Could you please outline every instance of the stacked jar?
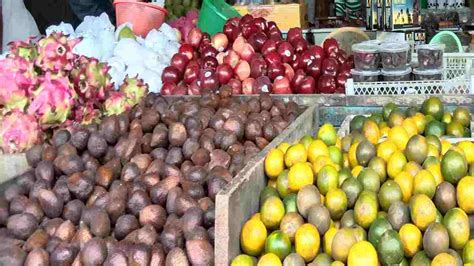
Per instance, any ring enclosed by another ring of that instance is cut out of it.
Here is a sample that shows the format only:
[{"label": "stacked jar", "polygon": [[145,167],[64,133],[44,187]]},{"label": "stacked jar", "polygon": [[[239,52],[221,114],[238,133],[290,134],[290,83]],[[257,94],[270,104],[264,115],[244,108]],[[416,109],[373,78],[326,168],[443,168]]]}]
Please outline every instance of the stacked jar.
[{"label": "stacked jar", "polygon": [[394,42],[387,42],[381,44],[379,48],[382,65],[382,69],[381,73],[384,81],[407,81],[411,79],[411,74],[412,70],[409,64],[409,56],[411,53],[409,44],[405,42],[396,43]]},{"label": "stacked jar", "polygon": [[443,61],[444,45],[440,44],[428,44],[424,45],[420,45],[417,49],[418,67],[413,69],[414,79],[417,80],[441,80],[443,72]]},{"label": "stacked jar", "polygon": [[379,68],[380,66],[380,62],[379,45],[376,43],[365,42],[352,45],[352,50],[354,57],[354,62],[355,68],[351,70],[351,74],[355,82],[375,82],[379,81],[380,72]]}]

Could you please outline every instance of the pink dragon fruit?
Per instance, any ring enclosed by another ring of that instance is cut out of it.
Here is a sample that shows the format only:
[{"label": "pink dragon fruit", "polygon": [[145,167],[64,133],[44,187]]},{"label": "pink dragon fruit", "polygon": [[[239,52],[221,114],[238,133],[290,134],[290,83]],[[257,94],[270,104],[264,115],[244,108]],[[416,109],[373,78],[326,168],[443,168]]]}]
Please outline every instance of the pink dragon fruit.
[{"label": "pink dragon fruit", "polygon": [[48,37],[42,39],[37,43],[38,55],[34,63],[44,71],[59,72],[66,71],[70,71],[73,67],[73,63],[75,58],[75,54],[72,51],[74,47],[82,40],[79,39],[68,40],[66,36],[61,33],[54,32]]},{"label": "pink dragon fruit", "polygon": [[19,110],[13,110],[5,115],[0,121],[0,142],[3,152],[8,153],[12,153],[23,152],[27,149],[40,142],[41,140],[41,131],[37,122],[34,116],[24,113]]},{"label": "pink dragon fruit", "polygon": [[71,78],[74,84],[74,87],[78,95],[81,102],[90,101],[104,101],[106,96],[107,92],[111,90],[113,86],[110,75],[108,74],[109,66],[104,63],[100,63],[97,59],[81,56],[76,62],[71,74]]},{"label": "pink dragon fruit", "polygon": [[[0,60],[0,73],[6,74],[14,78],[15,81],[19,88],[26,91],[29,93],[34,88],[37,83],[37,75],[34,69],[34,65],[32,62],[25,59],[21,57],[8,57]],[[0,89],[4,87],[2,85],[0,82]]]},{"label": "pink dragon fruit", "polygon": [[75,92],[68,78],[58,75],[54,76],[48,71],[41,80],[41,82],[37,90],[33,92],[33,99],[28,109],[28,113],[37,117],[42,125],[46,126],[58,123],[63,123],[71,113],[76,97]]},{"label": "pink dragon fruit", "polygon": [[24,41],[13,41],[8,44],[10,52],[10,56],[15,57],[20,57],[25,59],[29,61],[34,61],[38,55],[38,52],[33,40],[36,37],[31,37]]},{"label": "pink dragon fruit", "polygon": [[123,112],[131,109],[132,105],[130,105],[129,100],[125,93],[118,91],[116,91],[111,93],[105,102],[104,107],[105,115],[113,115],[120,114]]},{"label": "pink dragon fruit", "polygon": [[128,103],[132,106],[133,106],[139,103],[142,98],[148,93],[148,85],[143,82],[143,80],[136,78],[129,78],[127,77],[124,81],[120,88],[120,91],[124,93],[128,99]]},{"label": "pink dragon fruit", "polygon": [[0,106],[3,106],[4,110],[8,111],[14,109],[18,109],[24,111],[25,108],[29,101],[26,91],[19,87],[15,80],[14,73],[10,72],[0,72]]},{"label": "pink dragon fruit", "polygon": [[86,102],[85,105],[75,109],[73,112],[73,117],[75,122],[79,124],[87,125],[92,123],[95,122],[99,122],[101,117],[101,113],[100,110],[94,108],[94,103],[92,102]]}]

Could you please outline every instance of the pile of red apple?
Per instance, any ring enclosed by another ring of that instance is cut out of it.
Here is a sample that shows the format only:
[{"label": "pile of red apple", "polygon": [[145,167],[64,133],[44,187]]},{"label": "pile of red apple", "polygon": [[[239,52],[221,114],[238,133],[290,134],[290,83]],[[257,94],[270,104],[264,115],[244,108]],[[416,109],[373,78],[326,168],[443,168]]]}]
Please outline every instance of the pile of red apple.
[{"label": "pile of red apple", "polygon": [[187,38],[188,42],[181,45],[177,54],[173,55],[170,65],[164,69],[162,76],[163,86],[161,91],[162,95],[198,95],[205,90],[216,90],[223,85],[231,86],[234,94],[258,94],[262,92],[268,92],[276,94],[344,93],[346,80],[350,77],[350,71],[353,67],[353,57],[346,54],[339,46],[335,39],[326,39],[322,47],[317,45],[311,46],[304,38],[300,28],[294,28],[290,29],[285,40],[276,24],[263,18],[254,18],[248,14],[240,18],[229,19],[224,26],[223,33],[218,33],[211,37],[197,28],[191,30]]}]

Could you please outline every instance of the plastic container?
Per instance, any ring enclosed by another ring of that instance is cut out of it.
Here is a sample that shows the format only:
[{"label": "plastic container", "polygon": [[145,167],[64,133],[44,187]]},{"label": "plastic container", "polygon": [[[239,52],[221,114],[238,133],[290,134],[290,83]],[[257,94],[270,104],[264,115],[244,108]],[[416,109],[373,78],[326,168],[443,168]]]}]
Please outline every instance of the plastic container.
[{"label": "plastic container", "polygon": [[222,0],[203,0],[201,8],[199,14],[198,27],[203,31],[213,35],[218,32],[222,31],[226,21],[233,17],[240,17],[240,15],[233,7]]},{"label": "plastic container", "polygon": [[378,69],[380,62],[380,56],[378,50],[378,45],[362,43],[352,45],[352,50],[354,58],[355,69],[360,70],[374,71]]},{"label": "plastic container", "polygon": [[116,18],[118,26],[124,23],[128,22],[133,25],[133,32],[137,35],[144,37],[153,29],[159,29],[165,20],[167,13],[166,9],[162,7],[155,4],[143,2],[139,2],[131,0],[121,0],[113,2],[116,10]]},{"label": "plastic container", "polygon": [[443,73],[443,69],[442,68],[436,69],[427,69],[415,68],[414,70],[413,68],[414,80],[442,80]]},{"label": "plastic container", "polygon": [[422,45],[418,46],[417,50],[418,62],[419,68],[424,69],[438,69],[442,67],[443,61],[444,45],[440,44],[424,44],[426,45]]},{"label": "plastic container", "polygon": [[402,70],[406,69],[408,63],[408,53],[410,49],[409,44],[405,42],[399,43],[390,42],[388,43],[382,43],[379,47],[380,57],[381,55],[382,67],[386,70]]},{"label": "plastic container", "polygon": [[405,69],[399,70],[389,70],[383,69],[381,72],[384,81],[409,81],[411,78],[411,73],[412,71],[411,67],[405,67]]},{"label": "plastic container", "polygon": [[370,71],[363,71],[355,69],[351,69],[351,74],[354,81],[355,82],[379,82],[380,70]]}]

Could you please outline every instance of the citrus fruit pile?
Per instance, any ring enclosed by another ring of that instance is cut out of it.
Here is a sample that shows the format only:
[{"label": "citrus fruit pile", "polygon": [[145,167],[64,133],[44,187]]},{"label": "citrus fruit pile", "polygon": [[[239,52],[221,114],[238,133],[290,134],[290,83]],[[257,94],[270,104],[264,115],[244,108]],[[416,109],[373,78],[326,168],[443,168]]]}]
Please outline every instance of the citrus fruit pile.
[{"label": "citrus fruit pile", "polygon": [[412,106],[404,110],[398,107],[393,103],[389,103],[384,106],[382,112],[377,113],[373,113],[368,117],[360,115],[355,116],[350,123],[350,131],[360,133],[367,137],[367,139],[372,140],[378,139],[378,137],[386,137],[391,134],[398,135],[401,139],[405,139],[418,133],[425,136],[433,135],[438,137],[447,136],[460,138],[463,137],[471,138],[471,114],[468,108],[462,107],[458,107],[451,113],[446,111],[444,106],[440,99],[436,97],[431,97],[424,101],[420,108]]},{"label": "citrus fruit pile", "polygon": [[[420,126],[416,119],[426,121],[436,113],[424,110],[426,114],[416,113],[410,116],[414,125],[409,134],[403,124],[408,118],[393,126],[385,137],[380,132],[382,119],[374,124],[372,119],[366,119],[358,130],[343,138],[337,137],[336,130],[331,124],[324,124],[314,136],[305,136],[295,143],[282,143],[268,153],[265,159],[265,173],[269,182],[260,194],[260,210],[244,224],[240,234],[241,254],[234,258],[231,265],[358,265],[362,266],[395,265],[474,265],[474,239],[470,240],[470,215],[474,215],[474,142],[464,141],[453,144],[432,134],[425,137],[426,126]],[[395,119],[391,113],[400,111],[395,108],[386,116]]]}]

